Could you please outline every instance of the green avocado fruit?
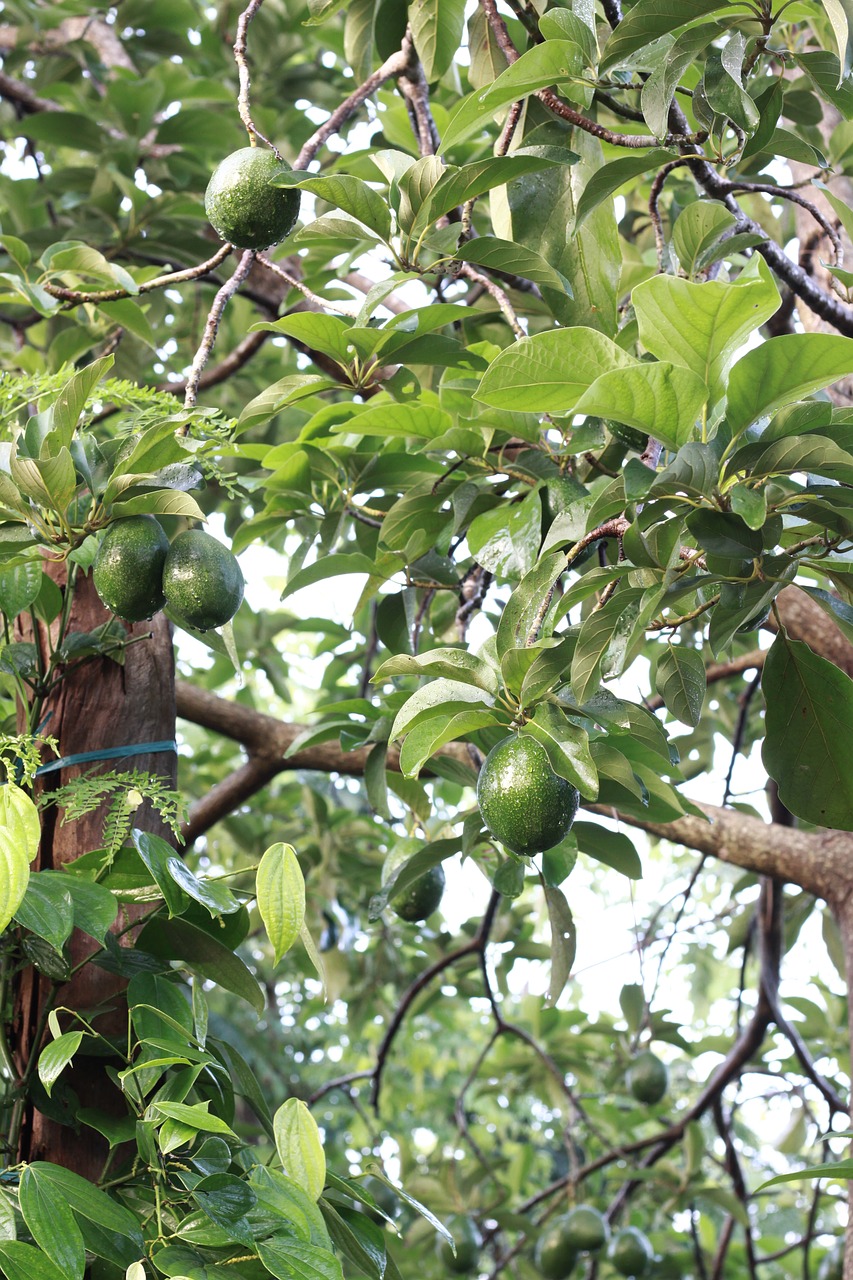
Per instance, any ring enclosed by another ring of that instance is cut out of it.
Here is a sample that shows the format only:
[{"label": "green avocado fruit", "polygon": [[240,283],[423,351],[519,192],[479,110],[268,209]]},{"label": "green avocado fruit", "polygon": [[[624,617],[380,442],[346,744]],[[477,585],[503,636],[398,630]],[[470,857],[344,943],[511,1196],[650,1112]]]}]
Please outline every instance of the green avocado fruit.
[{"label": "green avocado fruit", "polygon": [[612,437],[628,449],[641,454],[645,452],[648,445],[649,438],[648,434],[628,425],[608,420],[606,426]]},{"label": "green avocado fruit", "polygon": [[550,1223],[546,1231],[539,1238],[535,1253],[535,1261],[544,1280],[567,1280],[574,1268],[577,1258],[577,1250],[572,1243],[570,1234],[567,1230],[567,1215],[563,1215]]},{"label": "green avocado fruit", "polygon": [[644,1051],[635,1058],[629,1067],[627,1080],[631,1094],[637,1101],[650,1105],[654,1105],[660,1102],[668,1091],[669,1075],[666,1065],[652,1051]]},{"label": "green avocado fruit", "polygon": [[[440,864],[427,870],[410,884],[400,895],[392,898],[390,906],[397,916],[408,923],[415,923],[424,921],[438,909],[444,892],[446,878],[443,868]],[[404,847],[390,853],[382,868],[381,882],[383,887],[402,863],[412,856],[412,849]]]},{"label": "green avocado fruit", "polygon": [[436,1247],[439,1259],[447,1270],[455,1274],[466,1274],[475,1270],[479,1257],[481,1245],[481,1239],[474,1221],[462,1214],[449,1219],[447,1225],[453,1237],[456,1250],[455,1256],[448,1240],[439,1236]]},{"label": "green avocado fruit", "polygon": [[216,539],[202,530],[187,530],[177,535],[168,551],[163,569],[163,590],[169,609],[180,624],[202,631],[221,626],[232,618],[243,599],[244,581],[240,566],[231,551]]},{"label": "green avocado fruit", "polygon": [[220,162],[210,178],[205,195],[205,210],[207,218],[221,238],[242,249],[259,250],[277,244],[290,233],[297,221],[301,196],[298,190],[272,186],[272,180],[291,170],[287,163],[278,159],[272,151],[257,147],[246,147],[233,152]]},{"label": "green avocado fruit", "polygon": [[564,1220],[564,1233],[567,1241],[576,1252],[596,1252],[606,1245],[609,1237],[609,1230],[607,1222],[601,1213],[591,1205],[579,1205],[569,1211]]},{"label": "green avocado fruit", "polygon": [[654,1258],[654,1252],[648,1238],[636,1228],[628,1227],[617,1233],[611,1241],[607,1256],[616,1271],[622,1276],[640,1278],[647,1274]]},{"label": "green avocado fruit", "polygon": [[117,520],[109,526],[101,542],[93,567],[93,582],[97,593],[103,604],[119,618],[131,622],[149,619],[164,606],[166,600],[163,588],[164,565],[170,548],[168,539],[160,523],[152,515],[138,515]]},{"label": "green avocado fruit", "polygon": [[576,816],[580,797],[575,787],[552,771],[545,748],[529,735],[519,734],[506,738],[491,750],[481,768],[477,785],[477,799],[482,819],[493,837],[515,853],[528,856],[552,848],[565,838]]}]

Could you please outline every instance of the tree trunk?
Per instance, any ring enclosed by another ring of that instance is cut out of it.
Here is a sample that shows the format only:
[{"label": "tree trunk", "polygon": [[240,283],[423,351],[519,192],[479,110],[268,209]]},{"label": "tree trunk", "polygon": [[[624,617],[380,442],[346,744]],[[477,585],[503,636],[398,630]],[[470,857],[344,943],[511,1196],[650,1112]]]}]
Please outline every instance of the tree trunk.
[{"label": "tree trunk", "polygon": [[[107,748],[173,739],[175,732],[174,663],[170,625],[161,613],[151,621],[127,626],[130,636],[146,636],[123,650],[123,665],[107,657],[88,660],[70,670],[46,705],[44,731],[57,739],[61,758]],[[89,1128],[80,1132],[47,1116],[27,1102],[18,1155],[21,1160],[51,1160],[91,1179],[100,1175],[107,1148]],[[120,996],[124,980],[89,963],[56,992],[53,1004],[81,1011],[105,1035],[125,1034],[126,1016]],[[102,846],[103,808],[64,826],[56,806],[45,810],[37,869],[58,869],[82,854]],[[44,1006],[54,984],[33,966],[23,972],[17,996],[13,1048],[18,1069],[22,1071],[45,1039]],[[58,770],[37,780],[37,793],[43,793],[89,771],[140,769],[164,778],[170,787],[175,787],[177,763],[174,751],[129,756]],[[80,1106],[107,1109],[114,1098],[116,1114],[122,1114],[121,1099],[105,1073],[108,1057],[81,1057],[62,1079],[78,1095]],[[89,632],[109,619],[88,577],[77,576],[69,631]],[[66,948],[72,969],[98,948],[90,937],[75,930]],[[134,813],[134,826],[171,838],[147,801]],[[117,932],[127,928],[133,916],[123,906],[113,929]],[[37,640],[44,649],[47,636],[42,625]]]}]

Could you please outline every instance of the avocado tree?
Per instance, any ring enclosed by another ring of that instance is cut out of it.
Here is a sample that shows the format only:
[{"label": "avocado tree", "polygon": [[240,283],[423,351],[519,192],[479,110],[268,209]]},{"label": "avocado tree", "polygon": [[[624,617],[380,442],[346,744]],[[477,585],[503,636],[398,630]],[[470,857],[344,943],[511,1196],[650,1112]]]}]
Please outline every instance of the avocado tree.
[{"label": "avocado tree", "polygon": [[[853,1278],[853,1225],[846,1250],[850,1053],[846,1014],[853,957],[853,330],[850,177],[853,165],[852,11],[842,0],[409,0],[252,0],[245,9],[190,0],[124,0],[113,8],[7,0],[2,13],[0,220],[0,697],[0,1013],[0,1274],[8,1279],[441,1277],[449,1274]],[[584,912],[593,892],[609,907],[635,902],[618,998],[608,1009],[584,980]]]}]

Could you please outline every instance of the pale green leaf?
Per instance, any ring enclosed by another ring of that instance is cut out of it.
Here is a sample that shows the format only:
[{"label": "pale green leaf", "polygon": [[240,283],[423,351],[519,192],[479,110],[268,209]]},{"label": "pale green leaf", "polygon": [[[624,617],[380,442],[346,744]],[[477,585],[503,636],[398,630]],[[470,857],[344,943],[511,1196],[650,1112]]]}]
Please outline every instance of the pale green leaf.
[{"label": "pale green leaf", "polygon": [[295,851],[289,844],[277,843],[268,848],[262,856],[256,875],[256,891],[258,909],[274,951],[274,964],[278,965],[282,957],[291,947],[299,935],[305,917],[305,883]]},{"label": "pale green leaf", "polygon": [[290,1098],[278,1108],[273,1118],[276,1149],[284,1171],[316,1201],[322,1193],[325,1182],[325,1157],[318,1127],[306,1104],[299,1099]]}]

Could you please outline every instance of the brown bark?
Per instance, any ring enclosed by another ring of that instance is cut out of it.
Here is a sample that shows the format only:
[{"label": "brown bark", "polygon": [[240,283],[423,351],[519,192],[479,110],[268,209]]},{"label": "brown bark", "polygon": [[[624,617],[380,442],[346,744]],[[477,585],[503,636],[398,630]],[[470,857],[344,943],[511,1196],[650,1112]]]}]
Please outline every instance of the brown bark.
[{"label": "brown bark", "polygon": [[[151,637],[126,647],[122,666],[107,657],[88,661],[71,669],[45,707],[50,716],[43,730],[57,739],[61,757],[100,749],[171,739],[175,732],[174,667],[170,626],[161,613],[153,621],[129,626],[130,635]],[[20,1158],[45,1159],[64,1165],[85,1176],[98,1177],[107,1150],[91,1129],[79,1133],[31,1109],[23,1128]],[[80,1010],[106,1035],[123,1034],[126,1018],[117,997],[125,984],[117,977],[89,963],[55,993],[54,1004]],[[57,869],[81,855],[102,845],[103,809],[64,826],[55,807],[45,811],[38,869]],[[37,1051],[41,1009],[52,992],[51,982],[32,967],[23,974],[14,1029],[14,1051],[20,1071]],[[83,1058],[63,1078],[79,1096],[81,1106],[106,1109],[115,1090],[103,1074],[107,1058]],[[89,580],[81,577],[77,581],[69,630],[89,632],[109,619]],[[175,786],[177,761],[173,752],[121,757],[99,767],[123,770],[141,769],[165,778],[170,786]],[[38,791],[47,791],[99,766],[92,764],[61,769],[38,780]],[[97,945],[86,935],[75,931],[67,946],[71,965],[76,966],[94,951]],[[135,826],[169,836],[147,802],[134,815]],[[122,910],[114,929],[124,929],[131,919]],[[45,645],[44,628],[39,641]]]}]

